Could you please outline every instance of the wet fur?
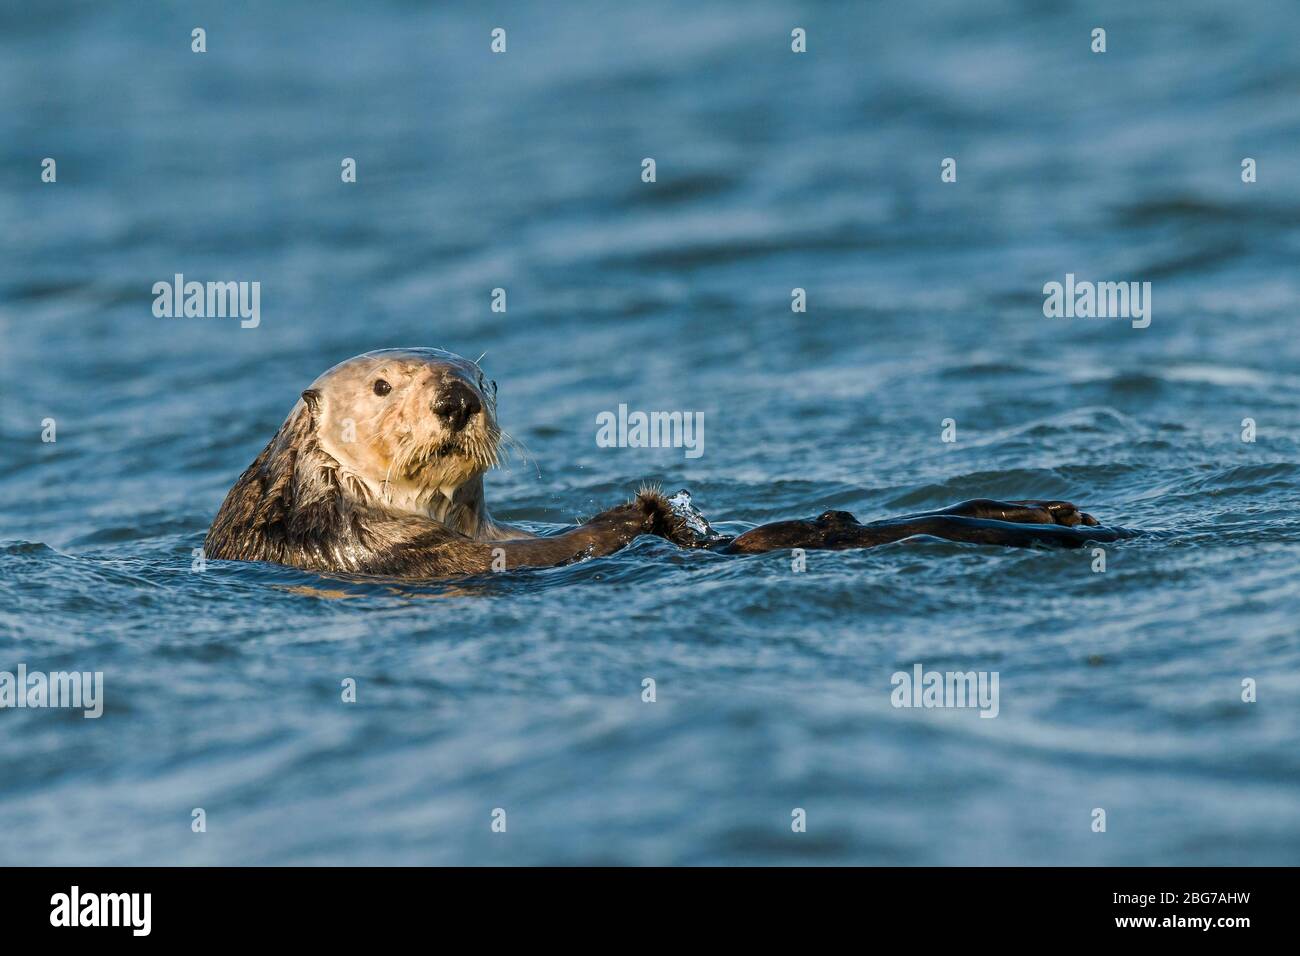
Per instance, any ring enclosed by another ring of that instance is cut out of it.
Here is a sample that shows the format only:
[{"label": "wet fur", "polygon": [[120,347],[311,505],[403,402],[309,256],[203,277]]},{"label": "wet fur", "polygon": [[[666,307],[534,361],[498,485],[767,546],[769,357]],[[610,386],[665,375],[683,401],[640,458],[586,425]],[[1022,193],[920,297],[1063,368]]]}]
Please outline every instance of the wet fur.
[{"label": "wet fur", "polygon": [[487,572],[503,559],[505,567],[554,566],[620,549],[642,532],[685,541],[690,535],[657,488],[643,488],[631,502],[600,514],[570,533],[540,538],[493,523],[482,508],[481,477],[473,480],[475,488],[461,500],[448,502],[443,519],[387,510],[376,496],[321,447],[312,410],[301,401],[274,437],[229,491],[206,537],[205,552],[209,558],[269,562],[317,571],[362,573],[411,578],[439,578]]}]

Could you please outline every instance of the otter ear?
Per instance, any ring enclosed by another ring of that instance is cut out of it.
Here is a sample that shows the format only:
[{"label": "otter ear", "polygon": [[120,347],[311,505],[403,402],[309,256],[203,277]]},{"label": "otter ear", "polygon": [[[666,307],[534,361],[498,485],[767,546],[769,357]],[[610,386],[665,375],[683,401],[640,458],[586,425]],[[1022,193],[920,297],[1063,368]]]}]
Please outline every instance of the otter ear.
[{"label": "otter ear", "polygon": [[315,416],[319,409],[321,397],[320,390],[310,388],[305,390],[301,393],[301,397],[306,405],[310,413]]}]

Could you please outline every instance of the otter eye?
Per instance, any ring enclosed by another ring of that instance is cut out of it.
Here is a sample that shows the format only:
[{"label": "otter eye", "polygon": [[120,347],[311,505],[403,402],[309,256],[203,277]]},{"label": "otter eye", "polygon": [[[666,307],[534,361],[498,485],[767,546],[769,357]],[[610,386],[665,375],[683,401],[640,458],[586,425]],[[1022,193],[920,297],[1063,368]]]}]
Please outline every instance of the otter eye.
[{"label": "otter eye", "polygon": [[375,394],[379,396],[385,396],[391,392],[391,386],[387,381],[380,379],[375,381],[373,388]]}]

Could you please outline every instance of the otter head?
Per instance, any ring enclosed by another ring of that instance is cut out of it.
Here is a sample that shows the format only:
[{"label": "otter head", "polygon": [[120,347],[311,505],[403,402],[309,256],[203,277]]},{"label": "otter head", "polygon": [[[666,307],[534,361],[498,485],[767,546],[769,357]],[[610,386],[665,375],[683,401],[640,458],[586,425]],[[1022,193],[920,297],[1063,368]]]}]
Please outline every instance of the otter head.
[{"label": "otter head", "polygon": [[481,474],[498,463],[499,432],[495,415],[496,385],[486,379],[478,365],[450,352],[432,348],[382,349],[359,355],[325,371],[301,396],[320,450],[337,464],[336,484],[343,493],[388,510],[421,514],[438,518],[472,535],[483,517]]}]

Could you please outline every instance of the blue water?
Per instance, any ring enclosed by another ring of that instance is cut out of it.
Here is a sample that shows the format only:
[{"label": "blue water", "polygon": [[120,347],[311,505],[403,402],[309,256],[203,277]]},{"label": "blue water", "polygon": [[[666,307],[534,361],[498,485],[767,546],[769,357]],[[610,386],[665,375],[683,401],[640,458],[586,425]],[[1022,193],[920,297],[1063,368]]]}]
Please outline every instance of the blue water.
[{"label": "blue water", "polygon": [[[930,3],[535,4],[315,3],[76,4],[0,12],[3,460],[0,470],[0,669],[103,671],[106,705],[99,721],[65,710],[0,710],[0,863],[457,863],[1280,864],[1300,859],[1300,518],[1300,21],[1293,3]],[[619,501],[647,479],[685,488],[723,530],[843,508],[869,519],[979,496],[1071,498],[1107,523],[1179,533],[1109,545],[1103,574],[1089,552],[1017,551],[923,540],[852,553],[810,553],[802,574],[785,551],[745,558],[682,552],[648,537],[610,558],[479,581],[390,586],[247,564],[190,562],[224,494],[319,371],[362,350],[433,345],[477,358],[500,385],[500,421],[529,451],[486,481],[496,516],[545,531]],[[1153,282],[1152,323],[1043,318],[1041,288],[1064,277]],[[915,665],[1000,674],[1000,713],[892,708],[890,676]],[[153,317],[151,286],[173,277],[262,282],[261,323]],[[594,416],[617,407],[703,411],[706,450],[597,448]],[[494,26],[508,28],[507,54],[488,52]],[[807,28],[809,53],[790,53],[792,27]],[[1108,29],[1108,53],[1089,52],[1092,27]],[[192,27],[207,28],[207,54],[189,52]],[[358,183],[340,182],[342,157],[358,160]],[[957,183],[940,183],[942,158],[958,159]],[[44,156],[57,158],[57,183],[39,182]],[[489,311],[492,288],[508,290],[508,312]],[[790,311],[792,288],[807,289],[808,313]],[[645,156],[657,159],[657,183],[640,182]],[[1240,181],[1246,156],[1258,161],[1258,183]],[[807,833],[791,832],[792,809],[807,811]]]}]

